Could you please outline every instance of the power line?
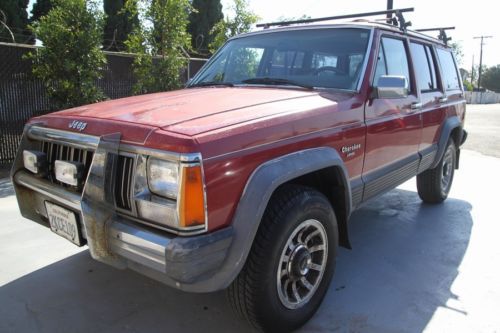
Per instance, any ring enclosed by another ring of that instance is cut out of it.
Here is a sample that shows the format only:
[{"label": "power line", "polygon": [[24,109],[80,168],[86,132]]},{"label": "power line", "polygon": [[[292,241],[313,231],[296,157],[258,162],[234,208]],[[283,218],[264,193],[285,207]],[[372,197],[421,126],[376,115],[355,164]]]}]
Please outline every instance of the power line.
[{"label": "power line", "polygon": [[473,37],[473,39],[481,39],[480,50],[480,60],[478,77],[478,81],[477,88],[480,89],[481,87],[482,68],[483,49],[483,45],[485,45],[484,40],[484,39],[489,38],[493,38],[493,36],[483,36],[483,35],[481,36]]}]

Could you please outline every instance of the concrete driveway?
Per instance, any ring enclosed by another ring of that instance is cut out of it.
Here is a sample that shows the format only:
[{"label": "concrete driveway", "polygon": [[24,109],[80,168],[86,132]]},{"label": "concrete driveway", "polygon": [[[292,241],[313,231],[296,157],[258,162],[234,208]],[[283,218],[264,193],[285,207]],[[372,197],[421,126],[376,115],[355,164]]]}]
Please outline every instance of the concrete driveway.
[{"label": "concrete driveway", "polygon": [[[499,196],[500,180],[500,159],[470,150],[463,150],[461,168],[456,174],[450,198],[442,205],[423,205],[416,194],[415,180],[410,181],[385,195],[366,204],[352,216],[350,230],[353,250],[340,249],[336,274],[324,301],[316,316],[299,332],[500,332],[500,250],[498,239],[500,232]],[[86,250],[78,248],[46,229],[21,217],[8,180],[0,180],[0,332],[251,332],[245,322],[233,316],[222,292],[211,294],[187,294],[164,286],[130,271],[119,271],[92,260]],[[478,127],[492,125],[481,123],[483,108],[469,107],[471,142]],[[486,113],[498,121],[500,134],[500,105]],[[496,147],[483,153],[495,155]],[[477,142],[466,148],[477,149]]]}]

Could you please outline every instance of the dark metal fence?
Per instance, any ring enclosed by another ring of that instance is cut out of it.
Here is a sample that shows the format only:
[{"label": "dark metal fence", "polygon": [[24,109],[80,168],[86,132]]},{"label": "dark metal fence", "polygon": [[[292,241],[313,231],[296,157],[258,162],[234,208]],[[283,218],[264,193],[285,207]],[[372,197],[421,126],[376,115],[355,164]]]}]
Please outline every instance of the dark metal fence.
[{"label": "dark metal fence", "polygon": [[[31,61],[23,59],[24,55],[33,50],[34,46],[0,43],[0,167],[8,166],[14,159],[24,126],[27,120],[33,117],[55,111],[55,105],[49,98],[41,81],[32,77]],[[132,95],[132,87],[134,83],[131,67],[134,55],[109,52],[106,52],[107,64],[103,77],[97,83],[107,97],[114,99]],[[183,78],[185,80],[194,75],[205,63],[206,59],[190,59],[189,68],[184,71]]]}]

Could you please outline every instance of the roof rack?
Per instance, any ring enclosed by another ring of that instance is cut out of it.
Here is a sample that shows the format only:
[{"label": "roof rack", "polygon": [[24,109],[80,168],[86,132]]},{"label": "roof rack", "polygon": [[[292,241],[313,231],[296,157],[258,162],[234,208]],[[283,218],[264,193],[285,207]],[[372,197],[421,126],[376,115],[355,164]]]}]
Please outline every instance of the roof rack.
[{"label": "roof rack", "polygon": [[447,36],[446,30],[453,30],[456,28],[454,27],[437,27],[439,28],[434,28],[418,29],[414,31],[421,32],[426,32],[435,31],[439,31],[439,33],[438,38],[442,41],[443,41],[445,45],[448,45],[448,42],[453,39],[452,38]]},{"label": "roof rack", "polygon": [[[319,18],[311,19],[305,19],[288,21],[265,23],[257,24],[257,27],[263,27],[265,30],[273,26],[285,26],[293,24],[300,24],[317,22],[334,20],[365,17],[381,15],[392,15],[385,20],[385,21],[395,26],[399,27],[402,31],[406,31],[408,26],[411,26],[411,22],[407,22],[403,17],[402,13],[409,12],[413,12],[415,8],[404,8],[400,9],[396,9],[381,11],[361,13]],[[396,16],[392,16],[393,14]]]}]

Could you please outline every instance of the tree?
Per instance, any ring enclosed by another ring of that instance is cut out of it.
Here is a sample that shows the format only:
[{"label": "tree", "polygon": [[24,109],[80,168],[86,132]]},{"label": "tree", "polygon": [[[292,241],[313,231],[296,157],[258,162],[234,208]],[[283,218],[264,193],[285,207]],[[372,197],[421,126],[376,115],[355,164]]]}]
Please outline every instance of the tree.
[{"label": "tree", "polygon": [[27,7],[30,0],[2,0],[0,3],[0,42],[32,43],[34,41],[31,33],[28,28],[28,18]]},{"label": "tree", "polygon": [[459,68],[460,75],[463,83],[463,85],[466,91],[472,91],[473,89],[473,87],[471,81],[471,73],[467,70],[463,68]]},{"label": "tree", "polygon": [[47,15],[49,11],[53,8],[53,0],[37,0],[34,4],[32,9],[31,12],[30,23],[32,23],[38,21],[43,16]]},{"label": "tree", "polygon": [[451,48],[455,56],[455,57],[458,64],[459,66],[460,64],[461,66],[464,55],[462,46],[460,42],[454,42],[449,45]]},{"label": "tree", "polygon": [[130,8],[125,6],[126,0],[104,0],[103,6],[106,16],[104,30],[104,35],[103,48],[107,50],[116,51],[123,51],[125,48],[125,42],[128,38],[128,36],[139,23],[137,12],[133,3]]},{"label": "tree", "polygon": [[106,60],[101,50],[103,14],[97,7],[97,3],[86,0],[55,0],[53,9],[46,15],[42,17],[31,27],[44,46],[30,53],[27,57],[33,60],[33,74],[44,82],[49,94],[60,109],[95,102],[104,98],[103,94],[96,84],[96,80],[101,77],[103,68],[106,64]]},{"label": "tree", "polygon": [[133,89],[135,94],[147,93],[170,90],[182,87],[181,72],[189,63],[184,51],[190,47],[190,36],[187,32],[188,17],[192,9],[189,0],[131,0],[126,2],[129,9],[132,4],[139,9],[140,21],[144,23],[137,26],[131,34],[125,43],[129,52],[137,54],[133,64],[133,71],[137,81]]},{"label": "tree", "polygon": [[231,9],[233,12],[233,16],[229,18],[225,18],[217,23],[213,28],[212,32],[215,36],[213,41],[210,45],[210,51],[213,53],[220,47],[230,38],[236,35],[250,31],[253,24],[254,24],[258,21],[259,17],[248,8],[248,4],[246,0],[233,0],[234,2]]},{"label": "tree", "polygon": [[192,2],[193,10],[190,15],[189,18],[188,32],[190,33],[192,46],[194,50],[200,53],[207,53],[209,46],[213,41],[214,37],[212,30],[216,23],[223,19],[222,6],[219,0],[193,0]]},{"label": "tree", "polygon": [[490,90],[500,93],[500,65],[495,65],[497,66],[489,67],[483,71],[483,75],[481,81],[483,87]]},{"label": "tree", "polygon": [[464,80],[463,82],[464,88],[467,91],[473,91],[474,87],[473,86],[468,80]]}]

